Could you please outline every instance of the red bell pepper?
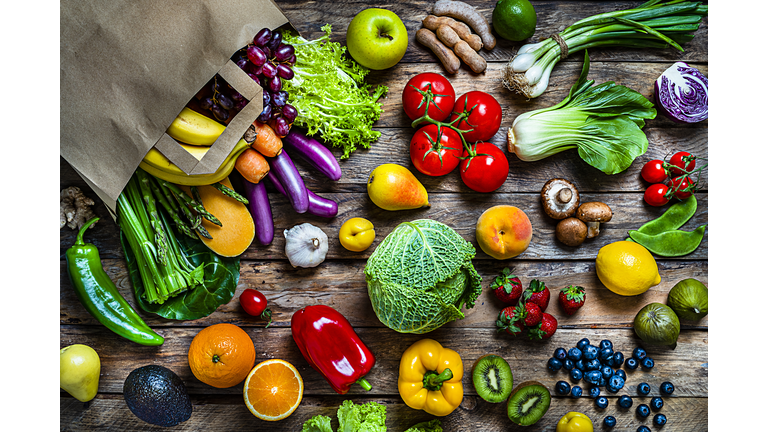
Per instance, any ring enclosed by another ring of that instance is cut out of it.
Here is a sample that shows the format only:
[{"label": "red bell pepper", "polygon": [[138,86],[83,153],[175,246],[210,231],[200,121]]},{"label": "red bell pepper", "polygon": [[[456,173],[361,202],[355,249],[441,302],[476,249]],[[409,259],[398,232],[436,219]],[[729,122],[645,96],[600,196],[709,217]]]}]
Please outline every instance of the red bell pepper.
[{"label": "red bell pepper", "polygon": [[292,316],[291,325],[292,335],[302,354],[312,367],[322,375],[337,393],[345,395],[353,384],[358,383],[366,390],[370,390],[371,386],[363,377],[371,370],[375,363],[375,357],[358,336],[347,319],[333,308],[323,305],[313,305],[301,309]]}]

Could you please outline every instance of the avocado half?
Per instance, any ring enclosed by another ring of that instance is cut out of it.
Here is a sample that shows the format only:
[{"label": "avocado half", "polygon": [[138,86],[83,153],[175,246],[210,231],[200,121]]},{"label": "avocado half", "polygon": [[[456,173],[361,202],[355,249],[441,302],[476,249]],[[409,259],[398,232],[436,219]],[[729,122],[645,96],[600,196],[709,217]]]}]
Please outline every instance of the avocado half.
[{"label": "avocado half", "polygon": [[192,411],[192,405],[185,384],[174,372],[167,368],[157,365],[149,365],[138,368],[131,372],[124,382],[123,393],[127,405],[133,414],[147,423],[165,427],[175,426],[189,419]]}]

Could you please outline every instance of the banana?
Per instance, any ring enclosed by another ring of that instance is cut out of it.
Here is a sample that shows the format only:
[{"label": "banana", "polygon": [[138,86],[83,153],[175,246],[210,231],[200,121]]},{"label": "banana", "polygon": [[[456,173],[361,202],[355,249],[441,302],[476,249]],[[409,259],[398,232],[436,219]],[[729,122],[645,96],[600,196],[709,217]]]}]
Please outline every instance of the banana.
[{"label": "banana", "polygon": [[208,146],[212,145],[225,129],[225,126],[197,112],[185,107],[168,128],[166,133],[178,141],[193,145],[204,146]]},{"label": "banana", "polygon": [[[237,157],[251,145],[244,140],[242,138],[235,146],[231,152],[221,165],[216,172],[210,174],[196,175],[188,175],[169,160],[164,155],[154,148],[149,151],[142,161],[139,166],[148,173],[158,178],[177,184],[189,186],[194,186],[207,185],[219,182],[228,176],[233,171]],[[192,146],[181,144],[188,151],[200,161],[208,150],[207,147]]]}]

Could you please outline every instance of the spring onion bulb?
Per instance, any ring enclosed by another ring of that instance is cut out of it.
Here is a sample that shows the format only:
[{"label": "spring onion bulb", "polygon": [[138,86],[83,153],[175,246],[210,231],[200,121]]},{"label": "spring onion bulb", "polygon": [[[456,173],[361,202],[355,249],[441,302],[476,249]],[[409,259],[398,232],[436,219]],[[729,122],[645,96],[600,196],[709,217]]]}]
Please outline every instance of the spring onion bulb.
[{"label": "spring onion bulb", "polygon": [[[600,14],[578,21],[557,35],[567,48],[567,54],[590,48],[606,46],[641,48],[663,48],[672,47],[683,52],[681,45],[693,39],[693,34],[699,27],[701,21],[708,12],[708,6],[697,2],[674,0],[662,3],[662,0],[651,0],[636,8]],[[551,37],[538,43],[524,45],[505,67],[502,73],[502,82],[507,89],[533,99],[542,94],[546,88],[539,83],[543,80],[548,82],[548,74],[561,59],[561,45]],[[536,70],[529,74],[532,69]]]},{"label": "spring onion bulb", "polygon": [[676,62],[661,75],[656,81],[654,87],[655,98],[661,111],[675,122],[682,123],[694,123],[702,121],[708,118],[708,79],[697,69],[684,62]]}]

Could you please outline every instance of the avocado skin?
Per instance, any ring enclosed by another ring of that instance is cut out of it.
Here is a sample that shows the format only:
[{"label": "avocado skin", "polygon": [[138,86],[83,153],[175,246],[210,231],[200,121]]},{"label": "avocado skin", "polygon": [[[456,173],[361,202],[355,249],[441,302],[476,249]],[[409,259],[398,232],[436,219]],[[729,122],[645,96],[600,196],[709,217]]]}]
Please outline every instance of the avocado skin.
[{"label": "avocado skin", "polygon": [[129,374],[124,383],[123,392],[124,398],[129,409],[139,418],[148,423],[165,427],[174,426],[189,419],[192,411],[192,405],[185,385],[181,379],[171,370],[158,365],[148,365],[136,369]]}]

